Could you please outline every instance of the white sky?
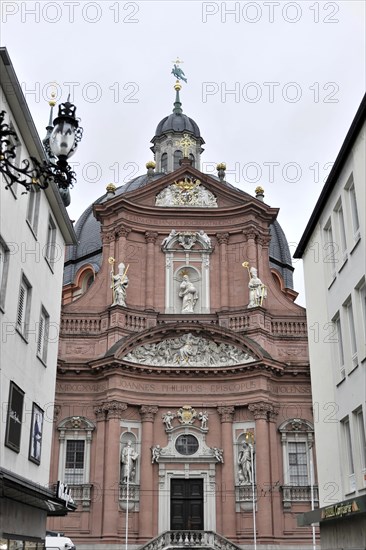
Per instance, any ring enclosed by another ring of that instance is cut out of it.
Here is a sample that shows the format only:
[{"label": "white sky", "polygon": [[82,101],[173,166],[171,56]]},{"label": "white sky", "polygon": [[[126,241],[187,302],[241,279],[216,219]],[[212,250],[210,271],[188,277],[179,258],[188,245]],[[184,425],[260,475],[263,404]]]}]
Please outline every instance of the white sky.
[{"label": "white sky", "polygon": [[[365,81],[365,3],[361,1],[256,1],[224,2],[176,1],[88,2],[81,1],[49,2],[1,2],[1,44],[7,48],[42,139],[49,114],[47,101],[53,88],[50,83],[57,82],[61,100],[65,101],[70,90],[84,129],[84,137],[72,161],[76,162],[77,183],[72,192],[72,203],[68,209],[71,219],[77,219],[88,205],[105,192],[105,187],[110,181],[120,186],[133,176],[144,173],[146,161],[151,159],[150,142],[159,121],[173,110],[175,78],[169,73],[177,54],[184,62],[181,66],[188,80],[181,93],[183,111],[197,122],[206,143],[202,159],[202,171],[212,172],[217,162],[227,162],[227,181],[250,193],[260,184],[265,188],[265,202],[280,209],[279,219],[294,253],[333,161],[336,157],[364,93]],[[296,302],[305,305],[301,262],[295,260],[295,288],[300,294]]]}]

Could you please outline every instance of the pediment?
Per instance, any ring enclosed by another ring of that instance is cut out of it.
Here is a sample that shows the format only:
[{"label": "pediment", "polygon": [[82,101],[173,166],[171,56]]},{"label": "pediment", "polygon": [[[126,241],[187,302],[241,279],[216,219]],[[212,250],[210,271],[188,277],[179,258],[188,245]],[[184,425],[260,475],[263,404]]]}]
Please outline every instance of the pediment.
[{"label": "pediment", "polygon": [[156,334],[151,338],[141,339],[141,334],[135,343],[128,346],[126,342],[121,343],[121,347],[114,355],[124,362],[137,365],[147,365],[160,367],[209,368],[227,367],[250,364],[256,362],[260,359],[257,354],[243,343],[233,342],[220,332],[208,334],[204,331],[190,330],[187,326],[187,330],[176,332]]}]

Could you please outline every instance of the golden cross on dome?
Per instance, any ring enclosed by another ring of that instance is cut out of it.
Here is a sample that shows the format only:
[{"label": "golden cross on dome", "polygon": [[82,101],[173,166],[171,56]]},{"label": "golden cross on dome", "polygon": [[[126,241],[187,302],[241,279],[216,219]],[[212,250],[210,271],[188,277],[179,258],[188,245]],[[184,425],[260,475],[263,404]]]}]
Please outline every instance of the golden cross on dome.
[{"label": "golden cross on dome", "polygon": [[188,157],[188,153],[189,149],[190,146],[194,145],[194,142],[189,138],[188,134],[183,134],[183,138],[177,143],[182,147],[183,151],[183,157],[186,158]]}]

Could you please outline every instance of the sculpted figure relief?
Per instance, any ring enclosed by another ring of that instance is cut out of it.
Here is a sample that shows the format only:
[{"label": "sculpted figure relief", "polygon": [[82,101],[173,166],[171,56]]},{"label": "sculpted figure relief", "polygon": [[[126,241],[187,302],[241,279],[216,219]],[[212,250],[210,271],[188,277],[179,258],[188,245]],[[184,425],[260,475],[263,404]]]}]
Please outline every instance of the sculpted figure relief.
[{"label": "sculpted figure relief", "polygon": [[122,450],[121,454],[122,478],[122,483],[132,482],[135,480],[136,470],[136,462],[139,456],[129,440]]},{"label": "sculpted figure relief", "polygon": [[251,455],[252,449],[251,445],[243,442],[243,447],[239,454],[238,459],[238,468],[239,484],[251,484],[253,480],[252,463]]},{"label": "sculpted figure relief", "polygon": [[126,306],[126,291],[129,281],[126,272],[125,263],[120,263],[118,267],[119,271],[115,276],[113,273],[113,268],[111,271],[111,276],[112,282],[111,287],[113,290],[113,294],[114,300],[112,305],[117,305]]},{"label": "sculpted figure relief", "polygon": [[179,297],[182,298],[182,308],[181,313],[194,313],[194,308],[198,299],[198,291],[190,280],[188,275],[183,275],[182,281],[180,287]]},{"label": "sculpted figure relief", "polygon": [[152,457],[152,463],[156,462],[157,463],[159,462],[160,454],[161,456],[162,449],[160,445],[156,445],[156,446],[151,447]]},{"label": "sculpted figure relief", "polygon": [[170,411],[169,411],[162,416],[163,422],[165,424],[166,430],[169,430],[173,429],[172,421],[175,417],[175,414]]},{"label": "sculpted figure relief", "polygon": [[199,336],[195,336],[191,333],[187,333],[180,337],[163,340],[157,343],[145,344],[137,347],[126,355],[124,359],[135,363],[164,366],[172,366],[176,365],[187,366],[226,366],[252,362],[257,360],[244,350],[240,349],[234,345],[222,343],[218,344],[211,340]]},{"label": "sculpted figure relief", "polygon": [[250,279],[248,284],[249,290],[249,301],[248,308],[256,307],[257,306],[261,306],[263,302],[263,299],[267,297],[267,291],[266,287],[259,278],[257,274],[257,270],[255,267],[251,267],[249,271],[250,273]]}]

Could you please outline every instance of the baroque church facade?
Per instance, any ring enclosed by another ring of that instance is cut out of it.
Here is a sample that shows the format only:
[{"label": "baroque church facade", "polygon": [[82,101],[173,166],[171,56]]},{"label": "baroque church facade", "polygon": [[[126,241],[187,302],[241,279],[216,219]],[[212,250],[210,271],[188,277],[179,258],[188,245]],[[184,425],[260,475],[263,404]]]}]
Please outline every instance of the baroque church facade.
[{"label": "baroque church facade", "polygon": [[177,80],[174,110],[158,124],[152,145],[155,161],[147,163],[147,173],[116,189],[113,185],[82,214],[76,225],[78,244],[70,248],[65,266],[56,397],[51,480],[63,479],[70,486],[78,510],[64,518],[52,518],[48,528],[70,535],[78,549],[103,549],[142,546],[150,549],[185,546],[241,548],[312,548],[312,528],[297,527],[296,515],[317,506],[317,489],[313,467],[315,457],[305,309],[294,303],[291,258],[286,238],[277,220],[278,209],[266,205],[261,187],[253,196],[227,183],[224,163],[218,165],[218,177],[199,171],[203,142],[198,125],[182,111],[180,84]]}]

